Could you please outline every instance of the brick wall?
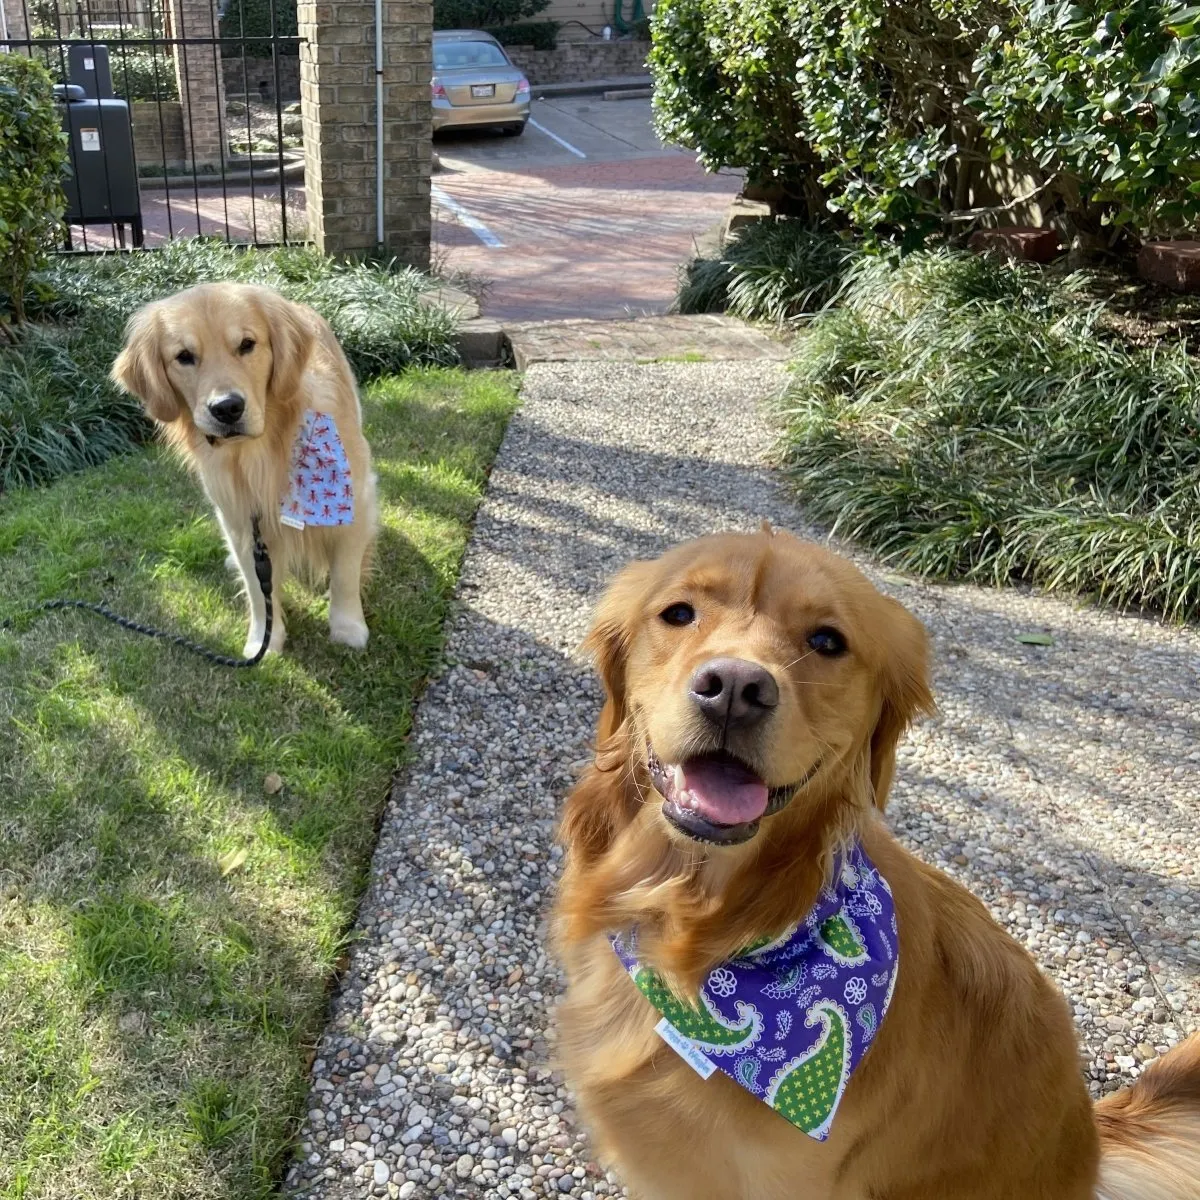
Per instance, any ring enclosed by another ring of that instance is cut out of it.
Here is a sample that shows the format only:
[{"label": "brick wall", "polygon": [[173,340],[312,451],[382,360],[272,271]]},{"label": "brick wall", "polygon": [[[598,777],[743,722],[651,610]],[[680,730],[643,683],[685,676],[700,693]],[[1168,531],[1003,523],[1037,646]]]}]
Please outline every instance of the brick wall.
[{"label": "brick wall", "polygon": [[28,29],[25,18],[25,7],[24,0],[0,0],[3,7],[9,37],[15,40],[23,39],[29,36]]},{"label": "brick wall", "polygon": [[[376,252],[376,136],[374,4],[350,0],[335,4],[320,0],[300,0],[298,7],[302,113],[305,153],[306,207],[310,228],[319,247],[330,254],[371,254]],[[383,104],[385,196],[383,253],[423,269],[429,266],[432,108],[430,104],[432,0],[384,0]]]},{"label": "brick wall", "polygon": [[[261,95],[268,99],[275,99],[275,66],[270,57],[264,58],[247,56],[222,59],[226,96],[244,95],[248,90],[251,95]],[[286,104],[300,100],[300,59],[296,56],[280,55],[278,63],[279,85],[279,99]]]},{"label": "brick wall", "polygon": [[224,155],[223,143],[225,116],[224,80],[211,44],[189,44],[184,40],[210,38],[218,20],[215,0],[166,0],[167,27],[171,38],[181,40],[173,46],[180,100],[184,107],[184,135],[187,158],[197,167],[220,165]]},{"label": "brick wall", "polygon": [[598,39],[580,42],[566,41],[561,39],[554,50],[536,50],[530,47],[512,46],[506,48],[510,58],[524,71],[533,85],[594,80],[621,76],[646,74],[645,63],[650,44],[639,41],[605,41]]},{"label": "brick wall", "polygon": [[173,101],[160,104],[153,102],[135,102],[131,104],[131,118],[136,159],[139,170],[151,167],[162,167],[164,158],[168,167],[179,168],[187,165],[184,135],[183,105],[179,102]]}]

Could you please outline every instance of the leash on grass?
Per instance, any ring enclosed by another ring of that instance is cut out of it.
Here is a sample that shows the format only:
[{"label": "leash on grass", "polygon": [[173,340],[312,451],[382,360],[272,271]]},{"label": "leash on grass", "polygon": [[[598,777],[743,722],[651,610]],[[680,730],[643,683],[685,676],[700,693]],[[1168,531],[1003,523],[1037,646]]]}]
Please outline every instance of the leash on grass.
[{"label": "leash on grass", "polygon": [[218,654],[178,634],[172,634],[121,616],[102,604],[79,600],[59,598],[43,602],[21,613],[0,622],[0,629],[11,628],[21,616],[59,610],[74,609],[86,611],[102,617],[128,631],[163,640],[187,650],[215,665],[233,668],[248,668],[257,665],[266,653],[271,639],[273,620],[272,589],[272,568],[267,549],[260,532],[259,518],[256,514],[252,517],[253,551],[255,573],[265,604],[265,625],[262,643],[254,655],[248,658],[238,658]]}]

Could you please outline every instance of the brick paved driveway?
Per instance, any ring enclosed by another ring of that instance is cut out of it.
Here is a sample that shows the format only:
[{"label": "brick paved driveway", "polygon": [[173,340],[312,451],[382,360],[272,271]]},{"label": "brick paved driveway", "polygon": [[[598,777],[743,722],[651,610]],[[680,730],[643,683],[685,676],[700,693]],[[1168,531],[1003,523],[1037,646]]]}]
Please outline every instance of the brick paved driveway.
[{"label": "brick paved driveway", "polygon": [[[649,100],[606,101],[596,97],[534,101],[533,122],[520,139],[485,131],[447,135],[434,143],[443,165],[433,178],[434,264],[443,273],[463,273],[484,284],[484,314],[506,320],[584,317],[607,318],[664,311],[674,295],[679,265],[692,255],[694,239],[716,222],[741,184],[737,175],[707,176],[688,153],[663,147],[651,131]],[[147,246],[198,233],[243,240],[275,241],[281,233],[279,185],[222,190],[179,179],[167,191],[144,189],[142,199]],[[291,230],[303,227],[304,188],[292,184],[286,189]],[[86,246],[98,248],[114,245],[111,230],[93,227],[87,231]],[[76,247],[85,245],[80,230],[74,230]]]},{"label": "brick paved driveway", "polygon": [[521,139],[481,134],[449,136],[434,143],[445,169],[434,175],[435,261],[442,271],[465,272],[489,283],[482,306],[486,315],[519,320],[559,317],[609,317],[665,310],[674,295],[679,264],[691,256],[695,239],[719,219],[741,182],[737,175],[708,176],[687,153],[662,147],[651,131],[649,100],[602,101],[598,96],[534,102],[533,121]]}]

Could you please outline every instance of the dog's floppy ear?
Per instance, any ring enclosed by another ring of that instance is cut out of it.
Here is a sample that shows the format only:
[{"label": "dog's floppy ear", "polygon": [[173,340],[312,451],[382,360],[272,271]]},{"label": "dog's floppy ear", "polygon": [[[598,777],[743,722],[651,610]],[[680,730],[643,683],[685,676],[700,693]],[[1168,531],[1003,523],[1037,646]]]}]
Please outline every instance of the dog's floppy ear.
[{"label": "dog's floppy ear", "polygon": [[630,642],[633,634],[633,623],[640,615],[655,563],[638,560],[624,568],[611,582],[596,608],[591,628],[584,640],[581,649],[594,665],[605,688],[606,698],[597,729],[597,746],[602,747],[625,722],[626,712],[625,664]]},{"label": "dog's floppy ear", "polygon": [[298,390],[301,376],[306,365],[311,347],[312,335],[300,306],[264,288],[259,291],[258,302],[268,326],[271,345],[272,371],[268,386],[271,399],[278,403],[290,404]]},{"label": "dog's floppy ear", "polygon": [[151,419],[167,425],[180,417],[181,411],[177,395],[167,376],[160,351],[161,328],[160,313],[157,305],[151,303],[133,314],[126,326],[125,343],[109,373],[114,383],[123,390],[138,397]]},{"label": "dog's floppy ear", "polygon": [[900,738],[916,716],[921,713],[933,714],[936,709],[930,686],[928,636],[923,624],[896,601],[884,597],[887,618],[881,641],[885,659],[880,681],[882,707],[870,741],[870,775],[876,808],[884,810],[894,777],[897,746]]}]

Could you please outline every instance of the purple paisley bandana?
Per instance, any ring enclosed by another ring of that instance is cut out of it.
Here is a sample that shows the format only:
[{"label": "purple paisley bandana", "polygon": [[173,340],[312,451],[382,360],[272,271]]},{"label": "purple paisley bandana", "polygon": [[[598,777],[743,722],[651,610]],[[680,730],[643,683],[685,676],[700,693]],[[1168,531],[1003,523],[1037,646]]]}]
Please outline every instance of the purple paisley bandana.
[{"label": "purple paisley bandana", "polygon": [[831,885],[823,889],[810,913],[792,929],[773,940],[750,946],[735,958],[714,968],[701,988],[696,1008],[678,1001],[653,970],[637,963],[636,934],[610,936],[613,947],[637,986],[663,1016],[655,1031],[705,1079],[719,1069],[813,1138],[825,1141],[847,1083],[874,1039],[890,1003],[898,969],[897,919],[889,886],[857,842],[836,862]]}]

